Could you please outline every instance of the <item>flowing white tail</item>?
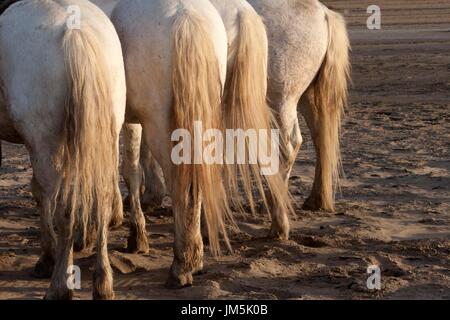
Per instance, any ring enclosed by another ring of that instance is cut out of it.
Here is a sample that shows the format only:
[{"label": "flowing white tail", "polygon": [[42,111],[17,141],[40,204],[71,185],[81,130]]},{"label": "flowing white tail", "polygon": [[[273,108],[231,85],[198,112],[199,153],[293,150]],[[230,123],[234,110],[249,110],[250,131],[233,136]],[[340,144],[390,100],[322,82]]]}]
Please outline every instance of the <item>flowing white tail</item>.
[{"label": "flowing white tail", "polygon": [[[173,83],[174,101],[173,105],[175,129],[182,128],[187,130],[194,136],[194,121],[201,121],[205,130],[222,128],[222,120],[221,99],[222,87],[218,62],[213,43],[201,18],[188,10],[177,17],[174,26],[175,49],[173,67]],[[203,209],[205,214],[209,237],[210,247],[213,253],[220,253],[219,238],[219,232],[223,234],[228,244],[225,227],[225,223],[233,221],[228,207],[227,198],[223,184],[222,168],[219,164],[209,165],[202,162],[201,164],[182,164],[177,166],[177,190],[180,195],[186,195],[188,199],[180,199],[184,202],[181,207],[195,206],[199,198],[203,203]],[[176,223],[185,223],[186,219],[176,219]],[[176,227],[180,230],[187,229],[183,224]]]},{"label": "flowing white tail", "polygon": [[[249,10],[239,13],[239,27],[237,43],[236,57],[228,80],[225,101],[226,108],[225,119],[225,125],[227,129],[241,129],[245,131],[249,129],[262,130],[266,131],[268,139],[271,142],[271,128],[277,128],[272,111],[266,102],[267,84],[268,41],[265,27],[261,18],[256,12]],[[260,195],[263,199],[266,209],[271,211],[269,203],[276,203],[285,212],[293,212],[292,206],[287,184],[285,184],[280,174],[265,176],[261,173],[261,163],[251,164],[247,160],[246,164],[228,165],[226,171],[227,190],[234,205],[241,211],[243,210],[239,194],[239,178],[240,176],[246,197],[254,214],[255,210],[255,203],[252,187],[255,183]],[[246,150],[250,150],[251,146],[246,140]],[[269,199],[266,198],[265,185],[268,189]],[[276,148],[282,148],[282,144],[278,144]]]},{"label": "flowing white tail", "polygon": [[86,228],[90,225],[95,225],[100,229],[103,224],[108,223],[112,208],[115,187],[118,182],[118,163],[116,123],[113,108],[110,77],[106,64],[106,60],[101,47],[91,29],[86,26],[83,30],[67,29],[63,39],[63,47],[66,67],[68,91],[65,108],[65,122],[62,149],[62,169],[64,176],[62,187],[62,200],[66,205],[70,204],[72,213],[76,218],[76,224],[84,229],[82,233],[85,237],[89,233]]}]

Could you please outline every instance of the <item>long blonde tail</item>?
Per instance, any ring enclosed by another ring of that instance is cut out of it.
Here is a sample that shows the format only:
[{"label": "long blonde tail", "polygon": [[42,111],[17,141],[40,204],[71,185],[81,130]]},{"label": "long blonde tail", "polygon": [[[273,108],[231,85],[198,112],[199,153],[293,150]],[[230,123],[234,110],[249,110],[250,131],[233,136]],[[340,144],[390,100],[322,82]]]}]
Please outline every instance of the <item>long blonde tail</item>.
[{"label": "long blonde tail", "polygon": [[[226,120],[225,125],[227,129],[241,129],[245,131],[250,129],[265,130],[269,141],[272,137],[271,129],[278,129],[271,109],[266,102],[267,89],[268,39],[264,23],[256,12],[248,10],[240,13],[236,58],[228,80],[225,100],[226,110]],[[245,164],[227,165],[226,170],[227,191],[231,200],[240,200],[239,191],[239,184],[243,187],[252,212],[255,213],[255,203],[253,189],[255,185],[264,201],[267,210],[269,210],[269,202],[275,202],[287,212],[293,212],[291,198],[288,191],[288,187],[279,174],[263,176],[261,172],[262,166],[260,162],[251,164],[247,160]],[[251,152],[257,152],[249,143],[246,139],[246,151]],[[234,205],[243,212],[241,201],[233,201]],[[266,198],[264,186],[268,188],[270,199]],[[278,144],[275,148],[282,148],[282,144]]]},{"label": "long blonde tail", "polygon": [[349,55],[350,45],[344,18],[339,14],[326,8],[326,17],[328,24],[329,43],[326,55],[317,77],[314,83],[307,93],[307,97],[314,110],[315,120],[319,129],[316,139],[320,169],[316,174],[319,175],[322,186],[320,193],[323,200],[322,209],[334,211],[335,194],[339,186],[339,181],[342,171],[340,147],[340,135],[341,119],[343,115],[345,106],[347,105],[348,83],[350,76],[350,68]]},{"label": "long blonde tail", "polygon": [[[173,108],[175,129],[182,128],[188,130],[193,138],[194,134],[194,121],[201,121],[204,130],[222,128],[222,118],[221,101],[222,87],[220,75],[219,63],[212,40],[209,35],[206,25],[200,17],[194,13],[186,10],[178,16],[174,24],[174,45],[175,51],[173,65],[173,87],[174,97]],[[222,169],[220,164],[207,164],[203,161],[199,164],[182,164],[177,166],[177,182],[178,194],[188,194],[194,199],[202,199],[209,237],[211,252],[220,254],[219,233],[223,234],[228,245],[228,239],[226,235],[225,224],[229,222],[233,223],[223,183]],[[183,199],[184,203],[189,203],[189,199]],[[178,219],[181,224],[186,219]],[[185,227],[179,225],[180,229]]]},{"label": "long blonde tail", "polygon": [[[63,39],[63,47],[67,78],[67,95],[65,109],[65,124],[62,145],[62,171],[64,175],[61,196],[65,206],[71,208],[71,214],[76,218],[75,223],[83,228],[82,233],[85,238],[88,233],[87,228],[100,222],[108,224],[115,187],[118,182],[118,164],[116,122],[111,97],[110,86],[111,79],[107,68],[105,56],[94,32],[89,27],[85,27],[81,30],[67,29]],[[91,215],[94,210],[99,215]]]}]

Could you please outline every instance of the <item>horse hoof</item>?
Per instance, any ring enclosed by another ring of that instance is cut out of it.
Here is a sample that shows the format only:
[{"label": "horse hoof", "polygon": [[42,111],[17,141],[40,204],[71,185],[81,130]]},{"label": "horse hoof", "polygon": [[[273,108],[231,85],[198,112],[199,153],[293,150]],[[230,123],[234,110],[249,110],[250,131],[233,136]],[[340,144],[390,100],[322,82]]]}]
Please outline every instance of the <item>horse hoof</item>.
[{"label": "horse hoof", "polygon": [[319,199],[310,196],[304,203],[302,207],[302,210],[309,211],[320,211],[333,212],[335,211],[333,206],[325,204],[324,202]]},{"label": "horse hoof", "polygon": [[109,267],[108,269],[95,270],[93,276],[93,300],[114,300],[115,296],[113,288],[113,282],[112,271]]},{"label": "horse hoof", "polygon": [[168,289],[180,289],[190,287],[193,285],[193,281],[192,274],[186,274],[178,276],[173,275],[170,271],[167,281],[166,279],[165,287]]},{"label": "horse hoof", "polygon": [[289,239],[289,231],[283,230],[280,229],[273,226],[272,226],[269,232],[267,237],[270,239],[285,241]]}]

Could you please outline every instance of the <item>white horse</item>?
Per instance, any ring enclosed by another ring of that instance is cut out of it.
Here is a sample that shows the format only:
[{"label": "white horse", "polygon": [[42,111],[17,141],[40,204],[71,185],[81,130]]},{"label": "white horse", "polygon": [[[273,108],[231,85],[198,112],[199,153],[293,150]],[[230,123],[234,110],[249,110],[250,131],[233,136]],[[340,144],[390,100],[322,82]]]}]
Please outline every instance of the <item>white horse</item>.
[{"label": "white horse", "polygon": [[340,159],[339,134],[342,116],[347,100],[347,85],[350,73],[349,54],[349,41],[344,18],[339,14],[330,10],[317,0],[249,0],[250,3],[263,18],[267,27],[269,39],[269,77],[268,102],[278,115],[284,140],[287,144],[286,170],[284,176],[287,184],[294,163],[302,142],[298,119],[297,109],[299,108],[306,121],[311,132],[316,151],[316,166],[314,184],[310,195],[303,205],[304,209],[334,211],[335,207],[335,194],[339,183]]},{"label": "white horse", "polygon": [[[34,174],[33,184],[34,194],[40,198],[42,254],[34,270],[40,276],[52,275],[51,284],[46,296],[49,300],[71,298],[72,292],[67,285],[73,258],[72,252],[75,223],[79,220],[94,222],[97,228],[97,262],[94,276],[93,297],[101,299],[114,298],[112,274],[107,251],[107,228],[112,210],[119,210],[117,202],[122,202],[118,193],[118,145],[119,133],[124,120],[126,94],[124,65],[120,42],[112,24],[102,11],[86,0],[24,0],[12,5],[0,16],[0,139],[24,143],[29,151]],[[74,17],[68,7],[74,5],[81,10],[79,29],[66,23]],[[52,225],[55,217],[58,233],[57,237]]]},{"label": "white horse", "polygon": [[[136,0],[119,2],[115,8],[111,18],[119,35],[123,47],[127,82],[127,106],[126,121],[130,123],[141,123],[143,128],[143,137],[163,170],[169,192],[172,198],[175,223],[175,234],[174,257],[167,283],[168,287],[178,287],[193,284],[193,274],[203,269],[203,246],[200,231],[200,211],[204,208],[208,225],[211,247],[214,252],[219,252],[219,230],[226,236],[225,223],[230,219],[220,166],[204,164],[192,165],[185,164],[175,165],[171,158],[172,148],[171,136],[174,129],[183,128],[193,133],[194,121],[202,121],[205,129],[221,128],[221,95],[226,72],[226,54],[227,46],[225,29],[217,12],[207,0]],[[145,227],[145,220],[139,204],[139,194],[131,192],[131,229],[136,251],[148,251],[148,243]]]},{"label": "white horse", "polygon": [[[347,101],[347,85],[350,71],[349,56],[349,42],[344,19],[337,13],[330,10],[316,0],[248,0],[254,9],[262,16],[268,30],[269,42],[268,103],[277,115],[286,149],[283,177],[287,185],[290,174],[302,142],[297,112],[298,108],[305,118],[312,135],[316,151],[316,169],[313,187],[310,195],[304,204],[303,209],[334,211],[335,205],[335,195],[339,180],[340,159],[339,132],[343,111]],[[233,1],[211,0],[217,7],[228,8],[228,12],[237,12],[233,7]],[[284,210],[280,210],[275,202],[272,212],[281,221],[288,221]],[[160,193],[151,188],[146,188],[144,199],[159,198]],[[289,225],[285,223],[278,234],[288,235]],[[222,18],[227,22],[227,11],[222,9]],[[229,24],[225,23],[229,34],[233,32]],[[155,171],[149,174],[145,171],[147,176],[159,176]],[[144,155],[149,154],[144,149]],[[158,167],[154,164],[150,167]]]},{"label": "white horse", "polygon": [[[172,199],[175,222],[175,236],[174,259],[167,284],[171,287],[178,287],[192,284],[192,274],[203,269],[203,246],[200,228],[200,214],[203,209],[209,236],[210,246],[213,253],[219,252],[218,235],[220,231],[227,243],[225,223],[233,225],[228,204],[228,195],[232,198],[237,195],[236,178],[236,168],[248,182],[252,176],[268,186],[274,199],[284,200],[285,206],[289,205],[288,193],[282,191],[283,184],[281,178],[260,178],[260,165],[224,168],[219,164],[207,164],[204,160],[197,164],[175,164],[171,156],[174,145],[171,141],[172,130],[182,128],[193,135],[195,131],[194,122],[201,121],[205,131],[221,130],[225,127],[267,129],[271,128],[270,110],[265,102],[266,82],[267,40],[263,26],[259,18],[254,12],[241,16],[240,26],[249,41],[238,41],[234,63],[241,66],[242,73],[231,72],[226,78],[228,44],[226,30],[219,14],[208,0],[156,0],[148,1],[138,0],[133,2],[121,1],[113,11],[111,18],[119,34],[124,51],[128,93],[128,100],[125,133],[127,160],[125,177],[130,191],[131,217],[131,234],[128,241],[128,249],[133,252],[144,252],[148,250],[148,243],[145,227],[145,221],[140,204],[140,191],[141,173],[139,167],[140,128],[132,123],[142,124],[142,138],[161,167]],[[221,99],[226,81],[231,86],[226,86],[223,100],[226,110],[222,110]],[[255,29],[252,25],[259,26],[259,34],[251,34]],[[256,54],[248,56],[251,46]],[[246,80],[252,77],[253,84]],[[254,200],[249,196],[250,203]]]},{"label": "white horse", "polygon": [[[230,129],[270,129],[272,125],[271,120],[272,116],[270,109],[266,103],[267,85],[267,64],[268,48],[267,37],[264,26],[260,18],[247,2],[243,0],[213,1],[223,20],[227,31],[228,47],[227,77],[225,86],[224,101],[225,112],[224,116],[225,128]],[[140,205],[141,177],[145,176],[146,193],[152,196],[145,200],[160,203],[164,194],[164,181],[156,163],[145,139],[141,139],[142,130],[140,124],[126,124],[125,129],[126,145],[126,153],[124,163],[124,175],[130,194],[132,227],[128,243],[128,250],[132,252],[146,252],[148,248],[147,238],[145,234],[145,222]],[[256,179],[256,186],[259,190],[267,207],[267,201],[278,204],[277,210],[269,210],[272,218],[271,236],[287,239],[289,231],[288,212],[292,209],[287,188],[280,175],[261,177],[259,165],[249,166],[241,165],[236,167],[227,166],[227,185],[230,198],[235,198],[238,193],[237,172],[243,179],[243,186],[253,212],[254,204],[251,176]],[[270,191],[268,199],[264,197],[263,185],[267,185]],[[143,176],[139,166],[145,170]],[[238,205],[238,201],[233,202]]]}]

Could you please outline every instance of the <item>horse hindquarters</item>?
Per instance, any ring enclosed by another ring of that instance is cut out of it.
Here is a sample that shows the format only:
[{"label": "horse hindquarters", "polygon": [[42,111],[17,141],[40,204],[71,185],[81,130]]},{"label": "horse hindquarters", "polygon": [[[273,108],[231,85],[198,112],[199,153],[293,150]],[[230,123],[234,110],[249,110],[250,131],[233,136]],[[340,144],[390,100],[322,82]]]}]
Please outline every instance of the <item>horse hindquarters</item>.
[{"label": "horse hindquarters", "polygon": [[[33,184],[34,194],[40,198],[41,216],[41,237],[43,253],[35,269],[42,276],[48,275],[55,261],[51,284],[46,296],[49,299],[65,299],[73,297],[67,282],[68,269],[72,264],[73,231],[76,220],[86,221],[90,219],[98,224],[100,230],[98,247],[99,253],[94,291],[96,297],[112,297],[112,279],[106,249],[105,221],[109,216],[112,206],[111,198],[117,181],[118,167],[118,126],[115,120],[122,121],[125,107],[125,101],[120,105],[116,99],[119,87],[112,88],[112,83],[123,82],[121,95],[125,96],[125,78],[120,44],[111,24],[101,11],[87,1],[73,0],[84,9],[82,29],[61,29],[67,26],[58,22],[67,18],[68,13],[57,3],[45,1],[28,1],[10,8],[1,16],[0,41],[2,83],[9,99],[8,110],[16,128],[28,146],[34,175]],[[52,223],[54,216],[58,226],[58,241],[55,255],[55,236]],[[101,52],[106,46],[110,59],[105,59]],[[17,44],[16,38],[27,40]],[[114,75],[114,81],[109,74],[110,70]],[[47,28],[41,28],[44,22]]]},{"label": "horse hindquarters", "polygon": [[341,167],[340,144],[340,132],[341,120],[347,101],[347,85],[350,73],[349,52],[349,41],[344,19],[341,15],[324,7],[328,29],[329,44],[324,60],[317,76],[302,99],[300,109],[310,129],[316,150],[316,167],[313,188],[309,197],[304,204],[304,209],[335,211],[335,194],[338,187]]},{"label": "horse hindquarters", "polygon": [[[118,134],[113,97],[113,81],[108,69],[106,57],[102,53],[100,41],[89,27],[79,30],[67,30],[63,40],[68,88],[68,96],[66,108],[66,124],[64,134],[62,168],[64,175],[62,201],[68,210],[70,219],[83,221],[86,227],[91,219],[97,228],[97,264],[94,276],[94,288],[93,297],[99,299],[109,299],[114,297],[112,285],[112,272],[109,262],[107,250],[107,228],[109,223],[118,181]],[[56,287],[67,272],[63,265],[54,276]],[[59,250],[64,251],[63,244],[58,244]],[[73,237],[69,237],[68,246],[73,242]],[[116,44],[115,49],[120,47]]]}]

